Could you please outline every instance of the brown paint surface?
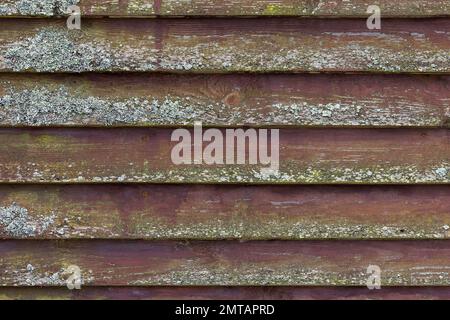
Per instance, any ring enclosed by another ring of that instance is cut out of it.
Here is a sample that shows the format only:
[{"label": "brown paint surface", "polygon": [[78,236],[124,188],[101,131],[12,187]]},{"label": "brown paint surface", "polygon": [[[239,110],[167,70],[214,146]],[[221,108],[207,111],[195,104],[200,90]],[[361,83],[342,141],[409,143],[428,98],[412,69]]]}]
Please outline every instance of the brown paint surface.
[{"label": "brown paint surface", "polygon": [[108,182],[199,183],[268,183],[418,183],[422,182],[443,183],[449,180],[448,163],[450,156],[449,130],[420,130],[406,129],[402,130],[348,129],[316,129],[280,130],[280,175],[266,177],[260,174],[261,165],[173,165],[171,159],[172,149],[178,142],[171,142],[172,129],[72,129],[62,130],[52,129],[0,129],[0,181],[4,183],[22,182],[51,183],[76,182]]},{"label": "brown paint surface", "polygon": [[[394,239],[445,239],[449,237],[450,152],[448,78],[440,74],[450,73],[450,9],[448,0],[380,1],[383,17],[448,17],[432,19],[384,19],[381,31],[367,31],[365,1],[336,1],[194,0],[188,8],[177,0],[140,1],[105,1],[89,0],[82,3],[83,16],[114,16],[119,19],[83,19],[83,31],[67,32],[64,19],[0,19],[0,95],[29,90],[66,90],[78,97],[112,99],[112,103],[135,97],[182,100],[188,98],[199,108],[209,108],[201,120],[212,126],[379,127],[375,129],[282,129],[281,134],[281,176],[269,178],[258,176],[260,167],[176,167],[170,163],[170,129],[140,128],[96,129],[92,128],[0,129],[0,210],[17,205],[25,215],[13,231],[0,222],[0,298],[128,298],[151,299],[188,298],[245,299],[448,299],[450,282],[450,242],[442,240],[412,241],[390,241]],[[306,120],[302,114],[290,118],[286,107],[280,120],[267,117],[276,105],[295,101],[308,103],[310,107],[338,103],[331,121],[326,115]],[[122,19],[121,17],[152,16],[277,16],[356,17],[365,19],[142,19]],[[79,293],[65,291],[65,268],[71,265],[81,266],[86,289]],[[370,292],[360,287],[366,285],[368,265],[380,265],[384,290]],[[176,117],[116,124],[126,126],[178,126],[192,123],[179,123],[180,113]],[[44,124],[50,126],[101,126],[97,119],[86,117]],[[30,124],[12,122],[16,114],[0,115],[0,125],[6,127]],[[313,184],[380,184],[376,186],[330,186]],[[364,105],[360,115],[348,107],[352,102]],[[298,75],[288,73],[341,73],[337,75]],[[167,75],[146,73],[198,73],[203,75]],[[407,126],[419,129],[380,129]],[[27,228],[35,224],[40,227],[32,233]],[[30,72],[30,77],[9,72]],[[234,112],[242,114],[239,118],[229,119]],[[14,17],[14,0],[8,0]],[[174,183],[160,185],[126,183]],[[108,72],[112,74],[91,74],[83,72]],[[175,240],[217,240],[184,242]],[[429,73],[433,76],[403,74]],[[78,72],[83,75],[58,74]],[[246,186],[261,183],[269,186]]]},{"label": "brown paint surface", "polygon": [[70,291],[65,288],[20,288],[0,288],[0,300],[30,300],[50,299],[61,300],[450,300],[450,289],[446,287],[435,287],[431,288],[421,287],[407,287],[385,288],[381,290],[370,290],[366,288],[348,287],[220,287],[101,287],[86,287],[81,290]]}]

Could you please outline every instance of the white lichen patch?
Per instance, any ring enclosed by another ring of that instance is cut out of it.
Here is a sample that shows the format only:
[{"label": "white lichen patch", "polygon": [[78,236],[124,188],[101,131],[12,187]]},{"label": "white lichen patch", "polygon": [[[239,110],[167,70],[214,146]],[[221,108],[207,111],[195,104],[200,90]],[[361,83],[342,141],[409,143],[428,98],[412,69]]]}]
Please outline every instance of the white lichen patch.
[{"label": "white lichen patch", "polygon": [[125,99],[103,98],[91,96],[85,97],[81,94],[77,96],[64,86],[54,89],[36,86],[32,89],[26,89],[18,91],[10,87],[0,99],[0,122],[9,125],[28,125],[35,126],[58,125],[84,125],[88,124],[99,125],[179,125],[192,124],[200,118],[207,123],[213,123],[216,119],[225,123],[227,119],[221,120],[217,114],[220,107],[215,105],[197,103],[187,98],[180,98],[168,96],[161,98],[134,97]]},{"label": "white lichen patch", "polygon": [[154,70],[157,58],[153,50],[146,48],[134,48],[124,45],[113,49],[112,43],[102,39],[86,39],[84,31],[70,31],[64,28],[48,27],[39,30],[35,35],[14,42],[2,44],[0,60],[4,68],[14,71],[63,72],[112,71],[116,70],[125,71],[129,70],[142,71],[149,71]]},{"label": "white lichen patch", "polygon": [[206,222],[190,222],[178,220],[176,224],[167,223],[162,219],[156,219],[140,220],[133,223],[136,227],[128,234],[132,237],[159,240],[190,240],[194,239],[203,240],[231,239],[238,240],[266,240],[271,239],[294,240],[315,240],[342,239],[349,240],[372,239],[448,239],[447,229],[436,223],[425,223],[421,224],[407,223],[400,224],[387,221],[383,224],[376,222],[363,224],[349,220],[335,218],[331,221],[317,220],[312,217],[308,219],[282,216],[277,219],[248,220],[251,213],[239,213],[228,219],[210,219]]},{"label": "white lichen patch", "polygon": [[67,10],[69,6],[78,4],[80,0],[4,0],[0,5],[0,16],[45,16],[49,17],[54,16],[66,15],[68,10]]},{"label": "white lichen patch", "polygon": [[[416,50],[410,50],[407,38],[390,35],[383,38],[376,45],[371,43],[365,44],[357,40],[343,43],[339,36],[325,35],[316,38],[310,37],[299,38],[287,35],[281,35],[274,37],[264,34],[250,34],[245,36],[231,35],[220,41],[212,41],[199,36],[183,37],[174,37],[173,42],[169,42],[165,45],[161,58],[160,67],[165,70],[209,71],[213,70],[236,71],[290,71],[294,70],[307,71],[331,71],[335,70],[393,72],[448,72],[450,67],[450,52],[438,47],[434,48],[433,44],[428,42]],[[324,50],[321,41],[329,41],[329,47]],[[391,42],[399,42],[394,48]],[[263,48],[272,48],[267,51]]]},{"label": "white lichen patch", "polygon": [[[359,266],[357,261],[352,268],[339,270],[322,262],[323,266],[319,267],[311,266],[306,262],[295,264],[280,263],[276,265],[261,266],[242,263],[235,265],[223,266],[219,264],[204,266],[203,261],[192,260],[179,266],[177,270],[170,270],[164,273],[160,272],[157,274],[150,272],[146,275],[140,276],[146,278],[129,282],[129,285],[164,285],[187,286],[199,286],[226,285],[230,286],[281,285],[292,285],[325,286],[331,285],[342,286],[367,286],[367,266]],[[431,274],[424,272],[415,272],[406,268],[390,268],[386,266],[383,270],[382,285],[391,286],[402,286],[416,283],[415,277],[427,274],[426,278],[421,279],[423,285],[450,285],[450,277],[448,271],[443,268],[439,269],[439,273],[435,272]]]},{"label": "white lichen patch", "polygon": [[7,207],[0,207],[0,234],[17,238],[28,238],[43,234],[54,224],[55,214],[39,216],[32,216],[27,209],[22,207],[15,203],[13,204]]},{"label": "white lichen patch", "polygon": [[40,72],[71,71],[77,72],[97,70],[104,70],[112,68],[111,52],[110,48],[105,44],[97,43],[77,43],[75,38],[81,36],[81,33],[69,32],[55,28],[41,29],[35,36],[34,36],[6,45],[4,56],[4,62],[7,68],[16,71],[36,71]]},{"label": "white lichen patch", "polygon": [[416,126],[435,127],[442,126],[444,121],[440,112],[422,104],[415,104],[405,101],[398,101],[386,107],[380,107],[379,103],[372,99],[368,98],[364,101],[355,101],[353,102],[336,100],[335,102],[313,103],[308,101],[291,103],[278,103],[272,106],[273,110],[269,114],[265,116],[265,120],[269,122],[281,124],[296,124],[316,126],[381,126],[385,127],[412,126]]},{"label": "white lichen patch", "polygon": [[29,264],[24,268],[10,270],[6,270],[4,275],[0,277],[3,278],[3,281],[12,280],[15,286],[61,286],[65,285],[66,281],[62,277],[63,273],[62,269],[54,273],[46,271],[47,272],[41,272],[31,264]]},{"label": "white lichen patch", "polygon": [[212,167],[185,166],[168,169],[151,169],[147,164],[131,166],[122,170],[119,175],[115,166],[104,165],[98,166],[91,165],[87,166],[82,163],[73,165],[70,171],[61,170],[58,164],[40,163],[33,166],[16,166],[9,164],[0,163],[0,169],[13,174],[8,179],[8,183],[21,182],[84,183],[103,183],[116,182],[139,183],[226,183],[285,184],[295,184],[299,183],[312,184],[415,184],[423,183],[438,184],[445,184],[450,182],[450,166],[448,162],[421,167],[412,164],[398,165],[374,165],[369,168],[345,166],[338,167],[312,166],[285,163],[281,162],[280,172],[272,173],[261,170],[260,166],[243,166],[236,165]]},{"label": "white lichen patch", "polygon": [[154,9],[154,1],[142,0],[130,0],[128,1],[127,2],[127,13],[131,15],[151,15],[155,14]]},{"label": "white lichen patch", "polygon": [[[16,267],[12,265],[6,268],[3,274],[0,273],[0,281],[3,283],[10,283],[15,286],[23,286],[27,287],[34,286],[67,286],[68,279],[72,273],[70,272],[64,267],[57,269],[51,266],[39,264],[33,265],[32,263],[28,263],[25,267]],[[82,272],[80,280],[82,286],[91,283],[95,279],[92,275],[92,271]]]}]

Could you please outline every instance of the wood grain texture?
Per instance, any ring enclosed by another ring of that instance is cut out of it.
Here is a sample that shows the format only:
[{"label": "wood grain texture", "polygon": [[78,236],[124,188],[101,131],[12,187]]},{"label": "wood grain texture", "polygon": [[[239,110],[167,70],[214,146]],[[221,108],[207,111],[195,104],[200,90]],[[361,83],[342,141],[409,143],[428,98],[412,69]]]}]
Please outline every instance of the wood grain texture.
[{"label": "wood grain texture", "polygon": [[0,71],[31,72],[90,72],[135,71],[210,73],[249,72],[362,72],[385,73],[448,73],[450,69],[450,19],[425,19],[420,21],[408,19],[384,20],[382,30],[368,30],[365,19],[326,20],[285,18],[281,19],[110,19],[84,20],[81,30],[68,30],[64,20],[30,19],[0,19]]},{"label": "wood grain texture", "polygon": [[11,287],[7,288],[0,288],[0,300],[450,300],[450,289],[446,287],[390,287],[379,290],[370,290],[366,288],[350,287],[86,287],[79,290],[70,291],[65,288],[49,287],[44,288],[26,287],[16,288]]},{"label": "wood grain texture", "polygon": [[368,277],[367,271],[368,265],[377,265],[382,269],[381,281],[383,286],[450,286],[450,245],[448,241],[399,242],[361,241],[351,242],[347,241],[303,242],[296,241],[244,242],[177,242],[107,241],[11,241],[0,241],[0,286],[66,286],[65,277],[69,265],[78,265],[82,271],[83,282],[84,286],[282,286],[366,286]]},{"label": "wood grain texture", "polygon": [[[49,0],[31,0],[27,1],[11,0],[2,0],[0,4],[0,16],[38,16],[47,17],[64,15],[69,4],[79,4],[83,16],[127,16],[131,17],[176,16],[263,16],[348,17],[367,17],[367,7],[373,3],[366,0],[340,1],[320,0],[192,0],[187,1],[181,0],[128,0],[122,1],[106,0],[67,0],[63,1]],[[384,17],[409,17],[450,16],[450,7],[448,1],[442,0],[401,0],[393,2],[388,0],[380,0],[375,3],[380,7]]]},{"label": "wood grain texture", "polygon": [[[139,182],[154,183],[229,183],[344,184],[348,183],[391,184],[417,184],[421,183],[446,184],[450,182],[450,130],[387,129],[383,130],[369,129],[314,129],[280,130],[279,135],[280,168],[278,172],[266,172],[270,165],[248,164],[248,156],[245,164],[225,164],[221,165],[191,164],[175,165],[172,161],[172,150],[179,142],[171,142],[172,129],[121,128],[113,129],[0,129],[0,183],[97,183],[106,182],[135,183]],[[247,143],[246,152],[256,152],[254,145],[250,150]],[[228,152],[224,151],[223,162]]]},{"label": "wood grain texture", "polygon": [[360,186],[356,187],[344,186],[198,186],[152,185],[42,186],[0,186],[0,239],[142,239],[215,240],[224,239],[257,240],[287,239],[296,240],[309,239],[448,239],[450,235],[450,186]]},{"label": "wood grain texture", "polygon": [[286,75],[275,74],[261,75],[198,75],[116,74],[50,75],[0,74],[0,125],[4,127],[33,126],[176,126],[193,125],[196,120],[208,126],[230,127],[243,125],[257,127],[263,126],[342,127],[445,127],[450,125],[450,77],[444,76],[364,75],[304,75],[300,74]]}]

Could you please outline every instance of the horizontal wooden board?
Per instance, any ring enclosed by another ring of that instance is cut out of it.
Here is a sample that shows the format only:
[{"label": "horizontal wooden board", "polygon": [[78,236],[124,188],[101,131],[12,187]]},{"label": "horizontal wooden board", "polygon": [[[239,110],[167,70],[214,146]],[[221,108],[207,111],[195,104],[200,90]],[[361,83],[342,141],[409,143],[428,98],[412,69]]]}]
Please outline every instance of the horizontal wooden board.
[{"label": "horizontal wooden board", "polygon": [[31,72],[138,71],[217,73],[240,72],[371,72],[394,73],[448,73],[450,69],[450,19],[398,20],[384,20],[382,30],[368,30],[364,19],[329,20],[284,18],[280,19],[108,19],[84,20],[81,30],[68,30],[65,20],[27,19],[0,19],[0,71]]},{"label": "horizontal wooden board", "polygon": [[358,75],[304,75],[300,74],[284,75],[277,74],[257,75],[211,75],[105,74],[60,75],[0,74],[0,125],[4,127],[31,126],[168,126],[193,125],[196,120],[208,126],[245,126],[364,127],[444,127],[450,125],[450,76]]},{"label": "horizontal wooden board", "polygon": [[7,288],[0,288],[0,300],[450,300],[450,287],[444,287],[390,287],[379,290],[370,290],[366,288],[350,287],[86,287],[79,290],[69,290],[65,288],[51,287],[42,288],[28,287],[11,287]]},{"label": "horizontal wooden board", "polygon": [[20,186],[0,185],[0,238],[9,239],[144,239],[213,240],[224,239],[257,240],[288,239],[294,240],[313,239],[450,239],[450,186],[337,186],[198,186],[152,185]]},{"label": "horizontal wooden board", "polygon": [[450,286],[450,241],[403,241],[399,242],[361,241],[352,242],[348,241],[303,242],[295,241],[244,242],[224,241],[178,243],[174,242],[112,241],[11,241],[0,241],[0,286],[66,286],[65,279],[70,266],[79,266],[85,286],[252,286],[256,285],[273,286],[366,286],[369,276],[366,271],[370,265],[378,265],[381,270],[381,282],[383,286]]},{"label": "horizontal wooden board", "polygon": [[[390,184],[414,184],[421,183],[446,184],[450,182],[450,131],[445,129],[295,129],[284,129],[279,132],[279,171],[268,172],[270,164],[262,164],[258,156],[258,164],[249,164],[247,155],[245,164],[189,164],[175,165],[172,161],[172,154],[178,142],[171,142],[171,136],[174,130],[168,129],[121,128],[111,129],[0,129],[0,183],[100,183],[104,182],[125,183],[231,183],[344,184],[349,183]],[[246,152],[255,155],[257,146],[253,145],[250,151],[247,143]],[[232,154],[224,149],[222,161]],[[183,129],[192,136],[194,132]]]},{"label": "horizontal wooden board", "polygon": [[[58,0],[30,0],[26,1],[14,0],[3,0],[0,6],[0,16],[40,16],[47,17],[63,15],[67,12],[67,7],[72,4],[79,4],[83,16],[128,16],[132,17],[149,16],[210,16],[214,15],[223,16],[295,16],[353,17],[365,17],[368,6],[372,4],[368,1],[362,0],[343,1],[319,0],[195,0],[188,1],[172,0],[128,0],[122,1],[106,0]],[[448,1],[442,0],[401,0],[393,2],[389,0],[380,0],[375,2],[380,8],[384,17],[396,17],[450,16],[450,7]]]}]

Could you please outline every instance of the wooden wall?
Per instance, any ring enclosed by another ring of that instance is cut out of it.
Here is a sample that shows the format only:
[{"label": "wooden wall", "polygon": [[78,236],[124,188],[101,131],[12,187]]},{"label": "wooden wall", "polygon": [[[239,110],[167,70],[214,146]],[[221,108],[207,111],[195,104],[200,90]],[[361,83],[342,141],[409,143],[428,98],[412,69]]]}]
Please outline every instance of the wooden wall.
[{"label": "wooden wall", "polygon": [[[91,0],[37,1],[0,0],[0,299],[212,299],[449,299],[450,293],[450,4],[448,0],[347,1],[308,0],[143,0],[107,1]],[[170,159],[172,130],[181,127],[191,128],[196,120],[215,128],[280,128],[280,172],[276,177],[259,174],[259,166],[174,166]],[[81,292],[66,289],[66,268],[72,264],[81,267],[84,284]],[[81,6],[82,30],[67,30],[65,8],[72,3]],[[380,5],[383,20],[381,30],[366,29],[367,6]],[[382,290],[366,289],[368,265],[379,265],[382,271]]]}]

